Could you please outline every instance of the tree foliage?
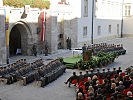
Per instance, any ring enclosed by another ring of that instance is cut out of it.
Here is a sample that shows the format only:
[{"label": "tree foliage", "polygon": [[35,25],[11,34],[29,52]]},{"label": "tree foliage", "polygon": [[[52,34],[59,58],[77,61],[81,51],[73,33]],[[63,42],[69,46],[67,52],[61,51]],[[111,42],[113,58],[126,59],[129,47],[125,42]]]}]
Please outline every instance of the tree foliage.
[{"label": "tree foliage", "polygon": [[50,5],[50,1],[48,0],[2,0],[4,1],[4,5],[7,5],[16,7],[20,8],[24,6],[25,5],[29,5],[34,8],[38,8],[43,9],[45,8],[48,9]]}]

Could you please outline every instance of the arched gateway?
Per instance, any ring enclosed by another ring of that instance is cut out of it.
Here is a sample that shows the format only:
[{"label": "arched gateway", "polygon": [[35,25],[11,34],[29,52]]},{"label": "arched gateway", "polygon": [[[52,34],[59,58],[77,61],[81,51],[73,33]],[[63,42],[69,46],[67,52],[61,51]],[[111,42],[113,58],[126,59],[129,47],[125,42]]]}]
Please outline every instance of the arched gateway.
[{"label": "arched gateway", "polygon": [[11,56],[16,55],[17,49],[21,50],[21,54],[24,55],[30,55],[29,52],[29,47],[30,47],[28,42],[30,37],[29,35],[31,35],[31,31],[29,27],[26,23],[22,22],[17,22],[11,29],[9,37],[9,55]]}]

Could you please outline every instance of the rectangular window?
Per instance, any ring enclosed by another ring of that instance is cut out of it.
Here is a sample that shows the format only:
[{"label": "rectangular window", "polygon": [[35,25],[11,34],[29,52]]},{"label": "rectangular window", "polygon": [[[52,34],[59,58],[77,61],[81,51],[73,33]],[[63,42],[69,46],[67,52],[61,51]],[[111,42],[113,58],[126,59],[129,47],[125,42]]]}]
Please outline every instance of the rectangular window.
[{"label": "rectangular window", "polygon": [[84,27],[83,28],[83,37],[87,36],[87,26],[86,26]]},{"label": "rectangular window", "polygon": [[96,0],[96,8],[95,15],[97,18],[98,14],[98,1]]},{"label": "rectangular window", "polygon": [[88,17],[88,0],[84,0],[84,17]]},{"label": "rectangular window", "polygon": [[130,16],[131,14],[131,5],[125,5],[125,16]]},{"label": "rectangular window", "polygon": [[117,34],[119,34],[119,24],[117,24]]},{"label": "rectangular window", "polygon": [[98,26],[97,31],[97,35],[101,35],[101,26]]},{"label": "rectangular window", "polygon": [[108,30],[109,33],[111,33],[111,25],[109,25]]}]

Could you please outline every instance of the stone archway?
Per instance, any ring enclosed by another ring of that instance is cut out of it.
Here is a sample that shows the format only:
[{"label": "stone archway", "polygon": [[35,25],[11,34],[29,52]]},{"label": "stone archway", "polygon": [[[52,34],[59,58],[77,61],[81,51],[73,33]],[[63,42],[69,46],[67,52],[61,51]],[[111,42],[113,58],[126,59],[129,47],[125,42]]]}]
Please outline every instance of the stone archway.
[{"label": "stone archway", "polygon": [[9,41],[9,52],[10,56],[16,55],[17,49],[20,49],[21,50],[21,54],[23,55],[31,55],[29,54],[28,54],[28,50],[29,44],[28,42],[29,36],[27,36],[31,34],[28,26],[21,22],[17,22],[12,28],[10,32]]}]

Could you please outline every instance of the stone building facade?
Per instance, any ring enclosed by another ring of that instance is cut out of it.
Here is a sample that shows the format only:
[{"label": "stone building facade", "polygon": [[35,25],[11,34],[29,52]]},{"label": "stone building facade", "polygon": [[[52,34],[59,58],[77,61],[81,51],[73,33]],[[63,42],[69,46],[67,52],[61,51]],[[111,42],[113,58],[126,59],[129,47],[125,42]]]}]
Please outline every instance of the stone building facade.
[{"label": "stone building facade", "polygon": [[[10,56],[12,56],[16,55],[17,51],[17,50],[21,51],[22,55],[33,55],[32,46],[35,44],[37,48],[37,53],[40,54],[45,52],[45,44],[47,43],[49,51],[49,53],[53,53],[57,51],[57,39],[58,35],[57,28],[57,20],[56,16],[52,16],[50,11],[49,10],[47,11],[45,10],[46,13],[43,14],[47,14],[43,16],[47,19],[43,20],[46,21],[47,22],[43,22],[41,21],[41,24],[39,24],[39,20],[41,20],[43,19],[41,13],[44,12],[36,8],[29,8],[29,10],[27,14],[25,8],[21,8],[5,7],[1,7],[0,10],[0,32],[0,57],[2,57],[2,59],[0,59],[0,64],[5,64],[7,60]],[[45,40],[43,41],[41,41],[41,37],[42,27],[43,29]],[[42,26],[43,24],[43,28]]]},{"label": "stone building facade", "polygon": [[6,45],[6,41],[5,36],[6,38],[5,33],[5,21],[4,12],[4,8],[0,7],[0,66],[2,64],[6,64],[7,55],[6,50],[7,52]]},{"label": "stone building facade", "polygon": [[[66,48],[66,44],[65,41],[67,37],[71,37],[72,41],[72,47],[74,48],[81,47],[84,43],[89,44],[91,44],[92,39],[95,42],[93,43],[97,43],[97,39],[99,42],[99,39],[104,41],[105,40],[112,39],[110,38],[120,37],[121,30],[122,12],[122,0],[50,0],[51,2],[51,7],[52,11],[57,17],[58,20],[56,21],[60,24],[58,24],[59,34],[63,34],[63,38],[61,39],[59,39],[59,44],[61,40],[62,42],[63,48]],[[113,13],[116,12],[116,14]],[[92,24],[93,22],[93,26]]]}]

